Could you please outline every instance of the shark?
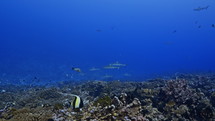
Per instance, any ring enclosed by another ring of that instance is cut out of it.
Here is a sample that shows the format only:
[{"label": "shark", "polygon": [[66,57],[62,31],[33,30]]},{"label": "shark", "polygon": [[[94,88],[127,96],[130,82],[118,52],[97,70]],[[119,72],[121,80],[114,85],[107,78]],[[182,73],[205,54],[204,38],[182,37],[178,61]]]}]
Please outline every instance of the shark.
[{"label": "shark", "polygon": [[206,5],[208,6],[195,8],[192,10],[196,11],[198,11],[207,10],[209,7],[209,5]]}]

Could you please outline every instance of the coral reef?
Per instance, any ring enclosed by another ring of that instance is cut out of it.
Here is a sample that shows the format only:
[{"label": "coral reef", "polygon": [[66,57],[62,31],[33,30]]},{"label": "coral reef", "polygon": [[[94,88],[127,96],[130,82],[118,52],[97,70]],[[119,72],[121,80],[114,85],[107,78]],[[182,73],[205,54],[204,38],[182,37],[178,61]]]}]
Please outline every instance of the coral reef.
[{"label": "coral reef", "polygon": [[[187,81],[183,79],[179,79],[175,80],[171,80],[167,81],[165,86],[161,89],[157,97],[157,101],[156,99],[155,102],[160,102],[157,106],[155,105],[159,110],[163,112],[167,115],[176,114],[172,116],[171,116],[170,120],[176,119],[191,120],[202,120],[209,119],[213,118],[214,114],[214,108],[211,104],[209,99],[208,98],[200,89],[196,90],[197,89],[192,88],[188,85]],[[204,112],[207,113],[207,114],[202,113]],[[158,100],[162,100],[162,102],[160,101]]]},{"label": "coral reef", "polygon": [[[153,79],[141,82],[101,81],[91,81],[79,83],[75,82],[68,82],[62,83],[55,87],[45,87],[39,86],[35,87],[27,86],[22,87],[15,85],[10,85],[1,87],[2,92],[0,92],[0,121],[61,121],[84,120],[113,120],[136,121],[171,121],[169,120],[178,121],[215,121],[215,75],[203,75],[181,74],[168,80],[162,79]],[[71,103],[74,98],[73,94],[79,95],[84,100],[84,107],[77,111],[72,109]]]},{"label": "coral reef", "polygon": [[111,102],[111,104],[104,106],[106,105],[100,105],[96,106],[90,105],[88,109],[87,115],[89,115],[85,118],[88,120],[91,119],[102,120],[128,120],[140,118],[141,114],[141,109],[142,111],[141,104],[141,103],[138,98],[134,98],[132,102],[130,103],[129,103],[126,101],[127,95],[126,93],[122,93],[119,97],[115,96],[113,98]]},{"label": "coral reef", "polygon": [[6,120],[15,121],[47,121],[50,117],[51,119],[52,113],[50,109],[45,109],[40,107],[36,107],[38,108],[32,109],[27,108],[17,109],[11,108],[6,111],[8,112],[3,114],[5,115],[2,115],[3,119],[2,121]]}]

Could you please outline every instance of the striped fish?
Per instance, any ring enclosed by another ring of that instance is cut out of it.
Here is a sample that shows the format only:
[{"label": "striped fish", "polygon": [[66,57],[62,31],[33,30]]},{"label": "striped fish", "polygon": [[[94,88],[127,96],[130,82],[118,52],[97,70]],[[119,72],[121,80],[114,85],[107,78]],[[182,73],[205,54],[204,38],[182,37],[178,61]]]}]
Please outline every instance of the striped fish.
[{"label": "striped fish", "polygon": [[75,95],[75,99],[73,100],[71,104],[74,110],[75,109],[79,109],[83,107],[83,101],[79,96]]},{"label": "striped fish", "polygon": [[80,109],[84,106],[83,101],[78,95],[73,94],[59,93],[65,96],[71,96],[76,98],[71,102],[71,104],[72,108],[76,111],[80,111]]}]

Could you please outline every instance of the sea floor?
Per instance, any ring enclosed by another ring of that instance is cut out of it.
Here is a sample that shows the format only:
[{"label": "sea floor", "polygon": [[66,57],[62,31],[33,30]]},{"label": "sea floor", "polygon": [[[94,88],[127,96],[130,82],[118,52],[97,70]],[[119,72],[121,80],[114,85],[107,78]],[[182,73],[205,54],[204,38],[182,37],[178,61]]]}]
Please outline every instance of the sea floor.
[{"label": "sea floor", "polygon": [[[181,74],[171,79],[164,79],[158,78],[140,82],[124,81],[93,81],[77,82],[69,81],[60,83],[56,86],[37,86],[5,85],[0,85],[0,121],[71,121],[76,120],[99,121],[103,120],[118,121],[193,121],[215,121],[215,74],[193,75],[195,74]],[[74,97],[72,94],[78,95],[83,100],[84,106],[76,109],[72,108]]]}]

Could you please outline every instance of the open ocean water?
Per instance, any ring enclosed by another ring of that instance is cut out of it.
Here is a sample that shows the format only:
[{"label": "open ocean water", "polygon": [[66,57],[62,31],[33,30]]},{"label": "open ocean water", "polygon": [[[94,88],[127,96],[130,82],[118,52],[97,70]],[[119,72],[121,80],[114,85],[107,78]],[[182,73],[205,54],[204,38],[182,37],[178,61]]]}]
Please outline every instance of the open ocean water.
[{"label": "open ocean water", "polygon": [[[10,120],[13,121],[50,121],[54,120],[58,121],[83,120],[153,120],[174,120],[183,121],[188,120],[211,121],[215,121],[215,91],[215,0],[209,0],[99,0],[0,0],[0,121]],[[76,111],[71,100],[75,97],[70,94],[75,94],[83,100],[84,106],[82,111]],[[116,109],[105,110],[97,105],[110,106],[111,104],[115,105]],[[136,110],[128,106],[140,106],[141,110]],[[158,101],[163,99],[163,103]],[[96,107],[91,109],[92,105]],[[150,103],[152,107],[149,108]],[[38,117],[39,114],[43,116]]]}]

